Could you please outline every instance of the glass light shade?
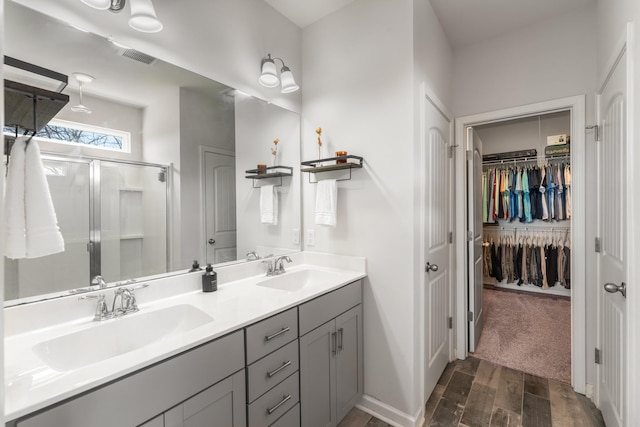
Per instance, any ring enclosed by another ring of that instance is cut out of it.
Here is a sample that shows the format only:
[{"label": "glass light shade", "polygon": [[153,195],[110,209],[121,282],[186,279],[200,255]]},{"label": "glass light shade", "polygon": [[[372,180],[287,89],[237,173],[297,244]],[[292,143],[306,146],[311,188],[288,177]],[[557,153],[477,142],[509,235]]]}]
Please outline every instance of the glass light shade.
[{"label": "glass light shade", "polygon": [[262,72],[259,78],[259,82],[262,86],[270,88],[277,87],[280,81],[277,75],[277,71],[275,63],[272,59],[268,58],[263,60],[262,65]]},{"label": "glass light shade", "polygon": [[111,4],[111,0],[81,0],[83,3],[93,8],[101,10],[106,10],[110,8]]},{"label": "glass light shade", "polygon": [[297,91],[299,87],[296,83],[293,75],[289,68],[285,66],[282,69],[280,78],[282,87],[281,88],[281,93],[289,93]]},{"label": "glass light shade", "polygon": [[130,27],[138,31],[148,33],[155,33],[160,31],[163,29],[163,25],[157,18],[153,4],[151,0],[129,0],[131,12],[131,17],[128,22]]}]

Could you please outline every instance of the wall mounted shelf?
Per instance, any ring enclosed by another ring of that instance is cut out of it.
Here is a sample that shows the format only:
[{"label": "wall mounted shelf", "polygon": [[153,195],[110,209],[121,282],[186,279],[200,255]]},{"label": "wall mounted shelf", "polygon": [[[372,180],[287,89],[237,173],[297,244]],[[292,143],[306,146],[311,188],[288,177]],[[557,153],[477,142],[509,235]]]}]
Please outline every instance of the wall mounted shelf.
[{"label": "wall mounted shelf", "polygon": [[[364,159],[361,156],[349,155],[344,156],[340,156],[301,162],[302,166],[309,166],[301,169],[301,172],[305,172],[309,173],[309,183],[317,183],[317,181],[311,181],[311,174],[342,170],[349,170],[349,177],[347,178],[337,179],[337,181],[351,180],[351,170],[362,168]],[[338,163],[338,161],[344,161],[344,163]]]},{"label": "wall mounted shelf", "polygon": [[276,178],[280,178],[280,183],[275,186],[282,186],[282,177],[292,176],[293,172],[293,168],[288,166],[272,166],[265,169],[253,169],[244,171],[247,175],[246,174],[245,178],[253,180],[253,188],[257,188],[256,184],[256,180],[260,180]]}]

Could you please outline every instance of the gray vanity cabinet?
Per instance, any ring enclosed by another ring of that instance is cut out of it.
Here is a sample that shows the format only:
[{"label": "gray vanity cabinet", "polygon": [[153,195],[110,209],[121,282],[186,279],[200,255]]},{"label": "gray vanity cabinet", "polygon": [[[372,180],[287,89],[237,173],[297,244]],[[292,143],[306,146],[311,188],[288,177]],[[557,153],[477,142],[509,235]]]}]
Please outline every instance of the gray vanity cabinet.
[{"label": "gray vanity cabinet", "polygon": [[[223,425],[231,427],[246,427],[245,404],[246,400],[244,362],[244,337],[242,331],[238,331],[175,356],[106,385],[32,415],[10,422],[8,426],[27,427],[88,427],[138,426],[151,427],[217,425],[218,419],[228,419],[233,421]],[[181,418],[183,423],[168,423]],[[202,424],[201,418],[208,418],[208,423]]]},{"label": "gray vanity cabinet", "polygon": [[299,306],[300,326],[300,383],[301,423],[302,427],[334,427],[359,400],[363,392],[363,358],[361,291],[361,282],[358,281]]}]

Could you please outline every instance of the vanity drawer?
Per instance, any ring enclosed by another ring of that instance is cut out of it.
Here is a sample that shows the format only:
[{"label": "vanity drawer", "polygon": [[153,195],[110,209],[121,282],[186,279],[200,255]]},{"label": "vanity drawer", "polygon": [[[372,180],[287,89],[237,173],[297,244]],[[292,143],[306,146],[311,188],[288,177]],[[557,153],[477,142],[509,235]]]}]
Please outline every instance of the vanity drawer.
[{"label": "vanity drawer", "polygon": [[281,418],[279,419],[273,424],[269,427],[300,427],[301,420],[300,417],[300,404],[298,403]]},{"label": "vanity drawer", "polygon": [[290,342],[298,337],[298,323],[297,308],[293,308],[257,323],[246,328],[246,344],[247,364],[251,364],[264,356]]},{"label": "vanity drawer", "polygon": [[299,369],[298,344],[297,339],[287,345],[263,358],[248,367],[248,402],[252,402],[280,382]]},{"label": "vanity drawer", "polygon": [[312,300],[299,306],[299,310],[300,336],[301,336],[354,307],[362,302],[362,290],[361,279],[329,293]]},{"label": "vanity drawer", "polygon": [[266,427],[276,421],[299,401],[299,374],[296,372],[288,378],[255,401],[248,405],[248,427]]}]

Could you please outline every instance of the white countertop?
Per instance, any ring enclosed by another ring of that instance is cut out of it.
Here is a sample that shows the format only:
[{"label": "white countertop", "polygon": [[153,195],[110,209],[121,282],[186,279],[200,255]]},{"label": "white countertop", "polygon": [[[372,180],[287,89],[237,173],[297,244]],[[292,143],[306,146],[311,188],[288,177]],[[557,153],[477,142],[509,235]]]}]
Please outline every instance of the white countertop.
[{"label": "white countertop", "polygon": [[[128,374],[290,308],[366,276],[365,258],[301,252],[290,256],[294,261],[287,273],[308,269],[337,272],[335,280],[291,292],[255,285],[266,278],[259,262],[245,263],[218,269],[218,292],[202,293],[200,283],[201,272],[187,274],[153,281],[148,288],[137,290],[136,294],[140,311],[127,317],[181,304],[192,305],[213,317],[213,321],[184,333],[159,340],[136,350],[96,363],[65,372],[59,372],[48,366],[32,351],[35,345],[46,340],[97,326],[104,323],[92,321],[96,301],[78,301],[77,295],[44,302],[5,308],[5,422],[15,419]],[[80,315],[70,317],[68,311],[82,310]],[[106,294],[112,299],[113,290],[107,290]],[[116,322],[121,319],[113,319],[105,322]]]}]

